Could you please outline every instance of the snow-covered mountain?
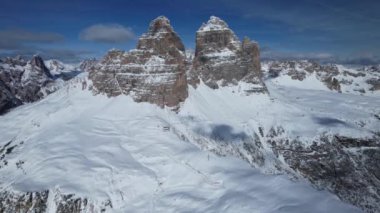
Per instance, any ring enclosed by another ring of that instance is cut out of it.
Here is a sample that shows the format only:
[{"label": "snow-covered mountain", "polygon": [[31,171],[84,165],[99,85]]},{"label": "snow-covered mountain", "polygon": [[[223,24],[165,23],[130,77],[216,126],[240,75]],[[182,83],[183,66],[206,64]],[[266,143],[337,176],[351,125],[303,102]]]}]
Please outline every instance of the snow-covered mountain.
[{"label": "snow-covered mountain", "polygon": [[51,60],[45,60],[45,64],[46,66],[50,71],[52,75],[59,75],[64,72],[71,72],[77,70],[78,70],[78,65],[74,64],[70,64],[64,63],[58,60],[54,59],[49,59]]},{"label": "snow-covered mountain", "polygon": [[65,63],[61,61],[56,59],[52,59],[46,60],[44,61],[46,66],[50,71],[52,74],[58,76],[66,74],[77,71],[83,72],[87,72],[88,71],[95,65],[99,62],[96,58],[90,58],[82,60],[78,63]]},{"label": "snow-covered mountain", "polygon": [[41,57],[35,55],[29,62],[20,57],[12,58],[5,58],[0,61],[0,86],[1,90],[0,97],[0,114],[5,112],[9,109],[22,104],[24,102],[32,102],[40,99],[56,89],[53,82],[53,77],[49,70],[45,65]]},{"label": "snow-covered mountain", "polygon": [[0,114],[1,114],[12,108],[22,104],[36,101],[55,91],[62,86],[63,81],[69,80],[80,73],[81,71],[77,66],[65,64],[57,60],[50,60],[44,61],[40,56],[35,55],[28,61],[19,56],[13,58],[9,57],[0,60],[0,86],[1,90],[0,97]]},{"label": "snow-covered mountain", "polygon": [[[196,89],[190,88],[188,97],[178,113],[147,103],[137,103],[129,96],[120,96],[109,98],[103,95],[94,96],[90,91],[81,89],[81,82],[85,80],[85,76],[80,76],[58,91],[39,102],[22,106],[1,117],[2,162],[0,172],[2,193],[0,200],[10,213],[21,199],[24,208],[38,208],[61,212],[65,209],[86,212],[105,210],[112,212],[180,212],[184,211],[219,212],[244,212],[255,210],[262,212],[326,212],[332,209],[337,212],[361,212],[357,208],[341,202],[332,194],[312,188],[302,178],[294,182],[284,175],[287,171],[300,175],[287,166],[287,160],[280,149],[277,157],[272,144],[268,143],[273,127],[284,128],[283,133],[275,138],[297,139],[297,135],[303,135],[302,140],[311,145],[320,132],[330,136],[337,134],[348,134],[353,137],[371,137],[370,130],[378,128],[379,124],[372,115],[380,101],[362,96],[352,96],[353,100],[330,93],[305,91],[286,87],[269,87],[270,94],[275,94],[274,101],[264,94],[246,96],[243,84],[213,90],[202,83]],[[333,108],[324,106],[326,100],[345,106],[344,110],[337,106]],[[368,124],[362,128],[355,122],[359,119]],[[354,100],[362,104],[357,106],[348,103]],[[315,157],[320,155],[317,151],[309,155]],[[302,102],[306,100],[310,100],[306,107]],[[297,124],[291,121],[297,117]],[[357,107],[363,108],[358,112]]]},{"label": "snow-covered mountain", "polygon": [[[183,44],[166,17],[159,17],[152,21],[147,32],[141,36],[135,49],[128,52],[111,49],[101,61],[89,63],[88,70],[67,81],[61,83],[58,90],[39,101],[21,106],[0,117],[0,212],[7,212],[253,212],[379,212],[380,206],[380,117],[379,67],[350,68],[340,65],[320,65],[309,61],[271,62],[260,63],[258,44],[247,39],[240,42],[225,22],[214,16],[196,32],[196,48],[193,56],[185,51]],[[9,92],[3,92],[0,97],[8,97]]]},{"label": "snow-covered mountain", "polygon": [[367,66],[359,68],[352,68],[347,66],[331,64],[327,65],[321,65],[317,63],[309,61],[271,61],[263,63],[263,70],[267,77],[273,79],[273,83],[280,85],[297,87],[303,89],[312,89],[334,91],[344,93],[367,95],[380,95],[380,70],[379,66]]}]

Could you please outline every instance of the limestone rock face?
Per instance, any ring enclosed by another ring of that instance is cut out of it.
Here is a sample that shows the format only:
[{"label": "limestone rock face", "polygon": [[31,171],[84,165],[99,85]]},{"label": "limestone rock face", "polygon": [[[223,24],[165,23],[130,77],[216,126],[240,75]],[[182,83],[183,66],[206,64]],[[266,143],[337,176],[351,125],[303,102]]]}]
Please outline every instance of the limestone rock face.
[{"label": "limestone rock face", "polygon": [[262,85],[261,76],[261,71],[259,55],[259,47],[257,43],[252,42],[247,38],[245,38],[242,43],[224,21],[217,17],[211,16],[209,21],[205,24],[202,25],[196,34],[196,46],[195,55],[191,72],[191,84],[196,85],[201,80],[207,85],[212,88],[216,88],[230,84],[237,84],[237,82],[242,81]]},{"label": "limestone rock face", "polygon": [[100,63],[91,68],[89,77],[93,82],[95,92],[104,93],[110,96],[116,96],[122,94],[130,95],[136,102],[147,102],[156,104],[160,106],[176,107],[178,104],[186,99],[188,95],[187,88],[186,66],[185,49],[183,43],[173,29],[169,21],[166,17],[160,16],[151,22],[147,33],[143,34],[139,40],[136,49],[127,52],[116,50],[110,50]]},{"label": "limestone rock face", "polygon": [[377,212],[380,208],[380,183],[379,179],[380,171],[380,138],[376,135],[371,138],[354,138],[337,135],[332,136],[322,135],[311,144],[307,145],[301,141],[295,140],[289,143],[288,139],[280,138],[283,132],[274,130],[267,137],[268,141],[277,157],[282,158],[291,170],[291,173],[297,173],[308,180],[315,186],[319,188],[326,189],[334,193],[342,200],[358,206],[367,212]]},{"label": "limestone rock face", "polygon": [[20,57],[2,59],[0,62],[0,86],[1,90],[0,95],[0,113],[3,113],[9,109],[19,105],[25,102],[33,102],[39,100],[47,94],[51,92],[55,88],[49,88],[49,84],[53,82],[51,73],[47,67],[46,67],[42,58],[38,56],[34,56],[30,61],[26,61]]}]

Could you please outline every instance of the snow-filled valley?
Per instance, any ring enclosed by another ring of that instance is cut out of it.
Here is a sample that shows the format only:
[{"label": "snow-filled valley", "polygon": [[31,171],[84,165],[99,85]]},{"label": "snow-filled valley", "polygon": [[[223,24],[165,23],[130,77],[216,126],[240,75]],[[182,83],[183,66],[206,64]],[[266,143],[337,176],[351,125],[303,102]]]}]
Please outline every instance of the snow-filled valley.
[{"label": "snow-filled valley", "polygon": [[321,134],[341,134],[354,137],[365,137],[380,129],[380,120],[374,116],[379,114],[380,98],[336,93],[327,91],[303,89],[276,84],[272,78],[266,81],[269,94],[245,94],[250,85],[242,82],[235,86],[229,86],[214,90],[201,83],[197,88],[189,87],[189,98],[182,104],[178,113],[147,103],[136,103],[128,96],[107,97],[103,95],[93,95],[91,91],[82,89],[82,81],[88,77],[84,73],[68,82],[59,90],[38,102],[21,106],[0,117],[0,149],[1,153],[0,183],[1,191],[11,191],[15,193],[49,191],[47,210],[54,213],[62,196],[71,194],[78,198],[86,198],[86,206],[82,206],[84,212],[100,212],[103,208],[110,212],[361,212],[358,208],[342,201],[330,192],[313,188],[307,180],[289,175],[276,167],[283,159],[276,159],[266,143],[262,149],[265,161],[260,165],[236,148],[256,137],[263,141],[272,126],[283,126],[287,137],[296,138],[308,143]]}]

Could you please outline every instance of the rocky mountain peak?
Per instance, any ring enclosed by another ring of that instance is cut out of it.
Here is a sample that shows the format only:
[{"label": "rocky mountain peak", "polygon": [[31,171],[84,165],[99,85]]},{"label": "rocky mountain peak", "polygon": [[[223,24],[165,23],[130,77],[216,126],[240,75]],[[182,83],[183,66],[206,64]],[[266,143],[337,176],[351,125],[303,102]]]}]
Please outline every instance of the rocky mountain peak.
[{"label": "rocky mountain peak", "polygon": [[211,16],[208,22],[200,27],[196,34],[196,43],[195,56],[193,62],[192,71],[190,72],[191,82],[194,85],[201,80],[206,83],[209,87],[214,88],[230,84],[235,84],[241,80],[259,85],[263,85],[261,78],[261,73],[259,53],[259,48],[257,43],[251,41],[247,38],[245,38],[242,44],[235,34],[222,19],[214,16]]},{"label": "rocky mountain peak", "polygon": [[162,107],[166,106],[173,107],[177,107],[179,103],[184,101],[187,97],[186,65],[185,50],[183,43],[170,24],[170,22],[165,16],[160,16],[151,22],[147,32],[140,37],[136,49],[128,52],[120,51],[110,51],[99,64],[92,68],[89,76],[93,81],[95,92],[105,93],[109,96],[115,96],[123,94],[132,96],[135,101],[140,102],[148,102],[156,104]]},{"label": "rocky mountain peak", "polygon": [[35,56],[27,63],[22,57],[18,56],[14,58],[8,57],[0,61],[0,114],[5,112],[10,109],[26,102],[33,102],[42,98],[56,89],[54,86],[52,76],[49,70],[40,56]]},{"label": "rocky mountain peak", "polygon": [[207,23],[203,23],[199,29],[198,32],[210,31],[225,30],[230,30],[228,24],[224,21],[218,17],[214,16],[211,16]]},{"label": "rocky mountain peak", "polygon": [[48,77],[51,78],[52,76],[49,69],[46,66],[43,59],[38,55],[34,55],[30,61],[31,62],[29,62],[32,67],[32,69],[36,71],[44,74]]},{"label": "rocky mountain peak", "polygon": [[41,67],[45,66],[43,59],[38,55],[34,55],[31,60],[30,62],[32,66],[33,65],[36,66]]},{"label": "rocky mountain peak", "polygon": [[168,54],[175,57],[179,54],[184,56],[185,48],[181,40],[170,24],[169,19],[164,16],[159,16],[151,22],[147,33],[143,34],[140,38],[137,45],[137,49],[144,50],[149,50],[155,53],[164,55]]},{"label": "rocky mountain peak", "polygon": [[201,80],[213,89],[230,84],[236,84],[240,81],[252,83],[252,87],[249,91],[262,92],[266,90],[261,80],[261,74],[259,54],[259,48],[257,44],[247,39],[242,43],[223,20],[212,15],[209,21],[201,26],[200,30],[196,34],[196,45],[195,54],[186,54],[183,43],[171,25],[169,19],[163,16],[159,16],[150,23],[148,31],[139,38],[137,48],[128,52],[115,50],[108,53],[99,64],[91,68],[89,76],[93,83],[95,93],[104,93],[109,96],[128,95],[132,96],[135,101],[155,103],[160,106],[178,107],[187,97],[188,79],[186,75],[190,75],[190,84],[195,85]]},{"label": "rocky mountain peak", "polygon": [[167,17],[163,16],[160,16],[158,17],[152,21],[151,21],[147,34],[154,35],[158,33],[163,33],[174,32],[173,28],[170,23],[170,21]]},{"label": "rocky mountain peak", "polygon": [[236,51],[241,47],[241,43],[233,31],[229,28],[227,23],[221,19],[215,16],[211,16],[207,23],[203,23],[199,29],[196,34],[196,46],[195,55],[197,55],[201,52],[207,53],[216,52],[222,52],[226,50]]}]

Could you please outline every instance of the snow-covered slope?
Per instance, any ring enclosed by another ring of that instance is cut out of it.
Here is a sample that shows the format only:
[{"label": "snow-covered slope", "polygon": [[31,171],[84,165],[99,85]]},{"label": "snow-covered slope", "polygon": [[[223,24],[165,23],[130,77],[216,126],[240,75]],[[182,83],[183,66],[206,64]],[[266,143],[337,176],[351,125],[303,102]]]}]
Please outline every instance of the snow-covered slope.
[{"label": "snow-covered slope", "polygon": [[[82,202],[80,208],[85,212],[100,211],[102,207],[108,212],[328,212],[361,212],[357,208],[342,202],[329,192],[316,190],[302,179],[294,182],[284,175],[272,175],[276,172],[271,162],[265,161],[264,169],[260,170],[253,168],[246,162],[236,157],[223,157],[214,154],[223,146],[227,155],[235,153],[234,148],[254,137],[255,131],[260,126],[265,133],[274,124],[291,125],[288,130],[290,136],[298,131],[305,133],[305,137],[312,137],[312,130],[337,132],[346,131],[350,134],[361,135],[369,134],[369,130],[380,126],[371,116],[380,102],[379,100],[359,96],[345,97],[322,92],[299,91],[291,88],[279,88],[275,85],[269,85],[270,92],[275,98],[271,99],[265,94],[245,96],[246,84],[214,90],[201,83],[197,89],[190,88],[189,97],[183,104],[179,113],[146,103],[135,103],[130,96],[120,96],[109,98],[102,95],[93,96],[90,91],[81,89],[81,83],[86,78],[83,74],[63,88],[39,102],[22,106],[13,110],[0,118],[0,144],[1,158],[0,179],[2,195],[0,201],[4,204],[4,192],[14,193],[15,198],[25,192],[49,190],[48,196],[41,199],[50,213],[64,206],[65,195],[73,194],[74,198],[87,198],[86,202]],[[316,117],[343,120],[341,116],[345,116],[344,124],[335,128],[312,118]],[[367,126],[361,131],[354,124],[358,117],[367,122]],[[339,101],[344,112],[336,106],[332,108],[325,107],[326,101]],[[361,101],[359,105],[351,105],[350,101]],[[306,100],[310,102],[307,106],[302,103]],[[291,119],[299,120],[296,125]]]},{"label": "snow-covered slope", "polygon": [[295,87],[301,89],[310,89],[339,92],[359,95],[376,96],[380,96],[380,70],[377,66],[357,68],[347,66],[331,64],[329,65],[320,65],[316,63],[308,61],[286,61],[282,62],[276,61],[263,62],[263,69],[264,71],[274,84],[282,86]]}]

